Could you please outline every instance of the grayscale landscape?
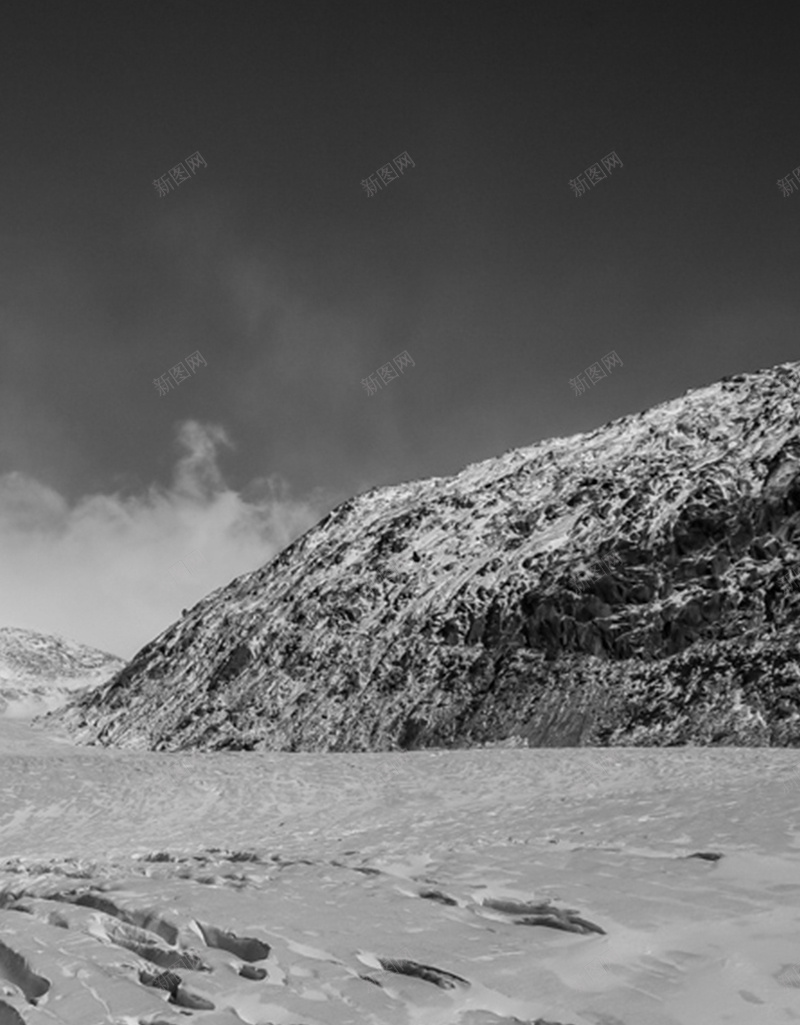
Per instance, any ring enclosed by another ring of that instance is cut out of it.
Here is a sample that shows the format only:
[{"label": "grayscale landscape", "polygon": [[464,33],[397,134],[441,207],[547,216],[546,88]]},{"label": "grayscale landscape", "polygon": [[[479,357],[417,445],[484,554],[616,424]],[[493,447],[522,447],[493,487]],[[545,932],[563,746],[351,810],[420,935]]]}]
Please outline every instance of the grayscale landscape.
[{"label": "grayscale landscape", "polygon": [[[676,1025],[800,1021],[800,779],[796,755],[799,717],[793,545],[800,514],[800,469],[789,402],[800,372],[796,363],[740,377],[585,436],[558,440],[481,464],[454,478],[383,489],[344,504],[264,567],[214,592],[128,662],[33,632],[4,631],[5,668],[39,704],[10,704],[1,720],[0,879],[0,1025],[60,1021],[104,1025],[175,1025],[183,1020],[256,1025],[483,1025],[522,1022],[544,1025]],[[613,473],[614,440],[639,432],[650,440],[637,446],[643,466],[662,461],[655,478],[630,459]],[[728,403],[740,412],[734,441],[713,429]],[[70,694],[62,679],[91,667],[96,679]],[[609,475],[587,479],[596,452],[604,454]],[[693,471],[709,465],[716,483],[695,484]],[[682,421],[684,445],[670,445],[675,418]],[[604,551],[601,568],[589,564],[593,549]]]},{"label": "grayscale landscape", "polygon": [[800,294],[798,290],[800,155],[795,89],[800,11],[636,3],[322,0],[5,0],[0,7],[0,88],[3,96],[0,241],[0,1025],[800,1025]]}]

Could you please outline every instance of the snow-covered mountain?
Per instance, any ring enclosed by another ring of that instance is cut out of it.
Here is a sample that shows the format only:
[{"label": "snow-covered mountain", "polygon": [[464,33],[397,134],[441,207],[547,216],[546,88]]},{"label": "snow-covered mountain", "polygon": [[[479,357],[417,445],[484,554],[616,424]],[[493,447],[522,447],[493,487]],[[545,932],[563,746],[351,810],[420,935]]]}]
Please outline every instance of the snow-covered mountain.
[{"label": "snow-covered mountain", "polygon": [[169,749],[380,750],[521,740],[532,745],[722,743],[800,745],[800,594],[792,587],[800,557],[800,362],[729,378],[584,434],[553,439],[469,466],[458,475],[378,488],[347,501],[266,565],[213,592],[138,653],[110,683],[81,698],[58,716],[82,738],[115,745]]},{"label": "snow-covered mountain", "polygon": [[0,629],[0,718],[28,718],[62,706],[76,691],[94,687],[106,681],[125,665],[124,660],[90,647],[56,636],[25,629],[5,627]]}]

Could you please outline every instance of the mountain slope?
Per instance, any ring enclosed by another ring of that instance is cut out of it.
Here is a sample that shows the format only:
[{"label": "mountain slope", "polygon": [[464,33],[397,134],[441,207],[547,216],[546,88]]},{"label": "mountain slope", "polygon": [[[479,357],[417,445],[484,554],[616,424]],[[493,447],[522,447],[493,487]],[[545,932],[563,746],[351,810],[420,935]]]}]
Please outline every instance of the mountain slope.
[{"label": "mountain slope", "polygon": [[94,687],[106,681],[125,665],[124,660],[84,645],[53,635],[48,635],[30,630],[6,627],[0,629],[0,718],[27,718],[61,706],[78,690]]},{"label": "mountain slope", "polygon": [[267,565],[214,592],[148,645],[106,686],[81,698],[60,717],[82,739],[133,747],[340,750],[385,749],[489,742],[517,737],[532,745],[713,743],[800,744],[800,662],[798,655],[800,594],[791,587],[800,559],[800,364],[792,363],[724,380],[584,434],[548,441],[473,465],[457,475],[376,489],[344,503]]}]

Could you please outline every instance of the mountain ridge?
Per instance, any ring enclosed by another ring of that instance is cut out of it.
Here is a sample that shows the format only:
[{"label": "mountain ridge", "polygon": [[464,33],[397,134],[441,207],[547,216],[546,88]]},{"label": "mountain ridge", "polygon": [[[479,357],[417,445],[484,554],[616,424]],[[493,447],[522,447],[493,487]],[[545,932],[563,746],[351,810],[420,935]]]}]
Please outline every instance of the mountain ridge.
[{"label": "mountain ridge", "polygon": [[96,686],[104,682],[125,665],[124,660],[108,653],[54,634],[46,634],[33,630],[11,627],[0,627],[0,717],[15,718],[28,718],[47,709],[52,710],[61,705],[77,690]]},{"label": "mountain ridge", "polygon": [[[507,742],[546,745],[715,743],[800,745],[800,667],[797,660],[799,596],[790,589],[800,562],[800,416],[793,398],[800,386],[800,363],[787,363],[746,374],[737,374],[581,434],[543,441],[468,466],[456,475],[375,488],[341,504],[267,564],[209,595],[144,648],[106,685],[72,703],[59,717],[79,740],[157,749],[381,750]],[[612,572],[588,570],[611,559]]]}]

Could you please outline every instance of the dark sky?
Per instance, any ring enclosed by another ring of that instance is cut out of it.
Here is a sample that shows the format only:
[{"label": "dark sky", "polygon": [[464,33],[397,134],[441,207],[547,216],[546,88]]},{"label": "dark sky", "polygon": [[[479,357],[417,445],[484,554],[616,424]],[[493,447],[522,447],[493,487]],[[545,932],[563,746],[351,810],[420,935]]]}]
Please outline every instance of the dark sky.
[{"label": "dark sky", "polygon": [[[465,465],[547,438],[586,430],[734,373],[797,358],[799,193],[783,197],[776,183],[800,164],[796,20],[763,6],[527,3],[206,2],[199,0],[27,3],[4,2],[0,19],[2,217],[0,238],[0,624],[60,632],[128,656],[212,588],[258,565],[341,500],[374,486],[460,471]],[[624,164],[577,198],[568,182],[613,151]],[[623,364],[578,396],[568,382],[613,350]],[[370,197],[360,182],[404,152],[415,164]],[[415,363],[370,396],[360,381],[404,351]],[[207,363],[162,396],[153,381],[197,350]],[[207,163],[162,197],[152,182],[196,152]]]}]

